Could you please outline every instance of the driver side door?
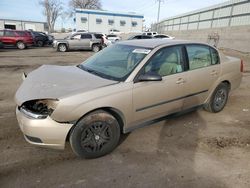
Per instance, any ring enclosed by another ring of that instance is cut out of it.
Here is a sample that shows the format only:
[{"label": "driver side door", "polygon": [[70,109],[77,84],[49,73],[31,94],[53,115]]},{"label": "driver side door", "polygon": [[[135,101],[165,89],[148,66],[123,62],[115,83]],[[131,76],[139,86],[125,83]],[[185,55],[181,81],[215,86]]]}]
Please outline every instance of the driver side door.
[{"label": "driver side door", "polygon": [[159,49],[150,59],[142,69],[139,74],[144,74],[151,73],[158,74],[162,77],[162,81],[138,81],[134,83],[133,92],[133,125],[149,121],[181,110],[183,105],[183,95],[186,83],[186,75],[184,63],[185,59],[183,56],[184,51],[184,46],[175,46]]}]

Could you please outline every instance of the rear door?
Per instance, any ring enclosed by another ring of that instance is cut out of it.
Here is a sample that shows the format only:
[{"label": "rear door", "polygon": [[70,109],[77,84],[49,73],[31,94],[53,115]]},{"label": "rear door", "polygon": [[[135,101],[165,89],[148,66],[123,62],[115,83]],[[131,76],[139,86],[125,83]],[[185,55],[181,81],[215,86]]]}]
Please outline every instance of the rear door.
[{"label": "rear door", "polygon": [[133,97],[134,123],[136,124],[172,113],[180,111],[183,105],[183,95],[185,88],[186,73],[184,67],[184,59],[183,57],[184,47],[180,45],[161,49],[157,52],[153,56],[149,61],[142,69],[140,74],[153,73],[158,74],[162,77],[162,81],[152,81],[138,82],[134,84],[133,93]]},{"label": "rear door", "polygon": [[203,104],[208,96],[209,91],[214,83],[219,77],[221,69],[220,67],[219,56],[216,50],[210,46],[199,44],[191,44],[186,46],[186,48],[189,70],[188,72],[186,86],[187,84],[187,90],[185,91],[185,95],[190,95],[184,101],[183,109],[186,109],[195,106]]},{"label": "rear door", "polygon": [[90,49],[91,48],[92,40],[92,36],[93,35],[89,34],[85,33],[87,34],[81,34],[81,45],[82,49]]}]

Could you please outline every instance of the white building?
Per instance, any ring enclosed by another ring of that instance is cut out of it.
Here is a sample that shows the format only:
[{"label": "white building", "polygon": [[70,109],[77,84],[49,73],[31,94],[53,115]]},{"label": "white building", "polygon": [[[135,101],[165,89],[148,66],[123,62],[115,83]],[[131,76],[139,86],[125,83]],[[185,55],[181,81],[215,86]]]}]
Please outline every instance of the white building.
[{"label": "white building", "polygon": [[76,31],[77,30],[87,30],[90,32],[101,32],[107,34],[108,34],[110,29],[115,29],[125,33],[136,32],[142,32],[143,26],[143,20],[144,16],[140,14],[132,13],[122,13],[106,11],[98,10],[80,9],[76,9],[75,14]]},{"label": "white building", "polygon": [[45,22],[29,21],[21,20],[5,19],[0,19],[0,29],[8,29],[21,30],[25,30],[32,29],[34,31],[39,31],[44,32],[46,29],[46,24]]}]

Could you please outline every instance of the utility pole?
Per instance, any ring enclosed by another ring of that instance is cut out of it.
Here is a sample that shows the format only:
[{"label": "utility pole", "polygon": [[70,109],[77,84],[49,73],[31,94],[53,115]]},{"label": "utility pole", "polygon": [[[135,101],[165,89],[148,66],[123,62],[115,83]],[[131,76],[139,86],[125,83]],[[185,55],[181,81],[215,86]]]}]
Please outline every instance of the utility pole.
[{"label": "utility pole", "polygon": [[157,23],[157,31],[158,29],[159,22],[160,14],[160,6],[162,1],[163,3],[163,0],[156,0],[158,3],[158,10]]}]

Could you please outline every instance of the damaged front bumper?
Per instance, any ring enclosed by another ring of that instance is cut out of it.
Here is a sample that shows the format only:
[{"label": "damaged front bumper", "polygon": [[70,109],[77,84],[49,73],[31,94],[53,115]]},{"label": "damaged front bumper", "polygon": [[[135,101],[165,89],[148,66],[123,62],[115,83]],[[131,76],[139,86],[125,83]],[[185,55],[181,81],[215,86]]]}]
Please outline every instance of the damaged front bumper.
[{"label": "damaged front bumper", "polygon": [[16,114],[17,120],[27,142],[28,142],[32,144],[49,148],[58,149],[64,149],[65,146],[66,138],[73,124],[67,123],[59,123],[55,121],[48,116],[46,118],[42,119],[36,118],[36,114],[29,114],[33,112],[26,111],[22,109],[17,107],[16,110]]}]

